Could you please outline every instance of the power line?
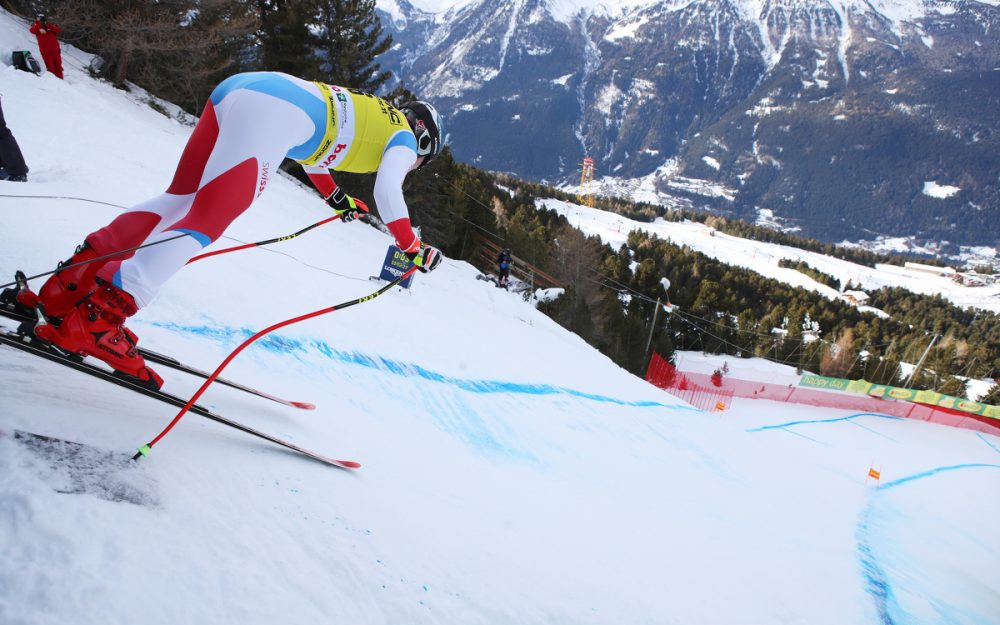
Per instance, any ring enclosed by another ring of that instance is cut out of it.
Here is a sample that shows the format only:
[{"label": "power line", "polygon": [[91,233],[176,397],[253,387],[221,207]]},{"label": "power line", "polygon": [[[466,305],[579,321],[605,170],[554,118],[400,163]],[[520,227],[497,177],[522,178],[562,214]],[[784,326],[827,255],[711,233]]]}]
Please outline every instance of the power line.
[{"label": "power line", "polygon": [[122,209],[126,209],[128,207],[112,203],[86,198],[71,196],[36,195],[22,195],[0,194],[0,197],[23,199],[60,199],[78,201],[104,205]]},{"label": "power line", "polygon": [[[443,178],[439,173],[435,172],[434,176],[439,179],[443,180],[449,184],[461,193],[473,201],[492,214],[491,208],[467,192],[452,181],[448,179]],[[454,211],[450,211],[456,216],[476,228],[488,234],[497,240],[503,242],[507,242],[505,238],[475,223],[460,215],[457,215]]]},{"label": "power line", "polygon": [[[72,196],[40,195],[22,195],[0,194],[0,197],[8,198],[45,199],[54,199],[78,201],[104,205],[126,210],[128,207],[104,201],[87,198]],[[265,247],[257,248],[265,252],[283,255],[294,260],[300,264],[315,270],[339,277],[352,280],[361,281],[367,281],[367,279],[350,276],[343,274],[308,263],[292,255],[282,251]],[[218,238],[233,241],[237,243],[246,244],[247,242],[231,236],[223,234]],[[163,243],[174,239],[166,239],[157,243]],[[3,285],[3,287],[12,286],[14,283]]]},{"label": "power line", "polygon": [[[696,335],[704,348],[704,341],[700,334],[705,334],[737,351],[744,351],[744,347],[733,343],[719,336],[696,324],[687,318],[696,319],[708,324],[727,329],[732,329],[717,321],[709,320],[673,307],[670,312],[699,332]],[[604,282],[587,278],[587,280],[601,287],[614,291],[619,294],[626,292],[632,297],[658,306],[660,302],[602,273],[591,266],[589,270],[601,278]],[[492,212],[487,205],[461,188],[451,180],[445,180],[455,189],[486,210]],[[736,328],[737,333],[756,338],[763,338],[774,340],[773,334]],[[459,215],[463,221],[488,234],[497,240],[506,242],[505,238]],[[801,348],[804,349],[806,342],[803,338],[789,355],[789,359]],[[874,346],[867,344],[863,350],[874,349],[879,349],[888,345],[891,349],[893,342]],[[833,342],[817,337],[815,340],[826,346],[833,346]],[[852,368],[856,366],[861,356],[860,350],[852,364]],[[776,358],[775,361],[784,364],[790,364],[790,360],[781,360]],[[751,347],[755,350],[757,343],[755,339]],[[436,178],[443,179],[440,174],[435,173]]]}]

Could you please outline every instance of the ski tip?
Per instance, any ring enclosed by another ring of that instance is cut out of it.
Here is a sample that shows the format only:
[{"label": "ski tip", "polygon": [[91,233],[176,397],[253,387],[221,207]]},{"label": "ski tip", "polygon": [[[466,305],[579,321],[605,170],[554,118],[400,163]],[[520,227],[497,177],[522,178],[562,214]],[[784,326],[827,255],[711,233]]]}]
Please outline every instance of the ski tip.
[{"label": "ski tip", "polygon": [[316,408],[315,404],[305,402],[291,401],[291,405],[297,408],[305,410],[315,410]]},{"label": "ski tip", "polygon": [[359,469],[362,465],[358,462],[354,461],[338,461],[339,465],[345,468],[355,469]]}]

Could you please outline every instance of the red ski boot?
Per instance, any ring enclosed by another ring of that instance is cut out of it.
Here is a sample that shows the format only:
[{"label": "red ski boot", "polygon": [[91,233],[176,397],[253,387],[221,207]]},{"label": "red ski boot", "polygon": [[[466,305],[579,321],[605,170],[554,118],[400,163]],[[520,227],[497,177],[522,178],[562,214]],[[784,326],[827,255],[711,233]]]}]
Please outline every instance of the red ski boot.
[{"label": "red ski boot", "polygon": [[107,261],[86,262],[101,256],[85,241],[76,250],[72,258],[58,264],[59,269],[45,282],[38,294],[26,289],[19,291],[17,295],[18,303],[32,310],[39,301],[43,302],[45,316],[56,318],[62,318],[79,302],[97,288],[95,280],[98,271]]},{"label": "red ski boot", "polygon": [[[38,337],[70,352],[95,357],[105,362],[117,371],[133,377],[145,385],[158,389],[162,386],[163,379],[146,365],[144,360],[138,352],[136,335],[124,326],[125,320],[137,312],[133,297],[116,286],[98,279],[91,293],[73,307],[66,313],[58,327],[51,324],[39,323],[33,330]],[[46,311],[50,308],[43,289],[40,302]]]}]

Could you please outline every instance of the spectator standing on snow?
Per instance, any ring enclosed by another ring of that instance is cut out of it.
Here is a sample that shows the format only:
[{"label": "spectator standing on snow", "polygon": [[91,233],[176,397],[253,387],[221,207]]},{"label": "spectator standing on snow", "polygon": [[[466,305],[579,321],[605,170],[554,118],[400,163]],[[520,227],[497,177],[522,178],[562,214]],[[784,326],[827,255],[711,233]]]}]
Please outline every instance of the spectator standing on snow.
[{"label": "spectator standing on snow", "polygon": [[60,47],[57,36],[62,31],[57,25],[47,21],[45,15],[40,15],[30,28],[30,32],[36,35],[39,49],[47,70],[59,78],[63,80],[63,72]]},{"label": "spectator standing on snow", "polygon": [[2,101],[0,101],[0,180],[19,182],[27,181],[26,175],[29,171],[19,147],[11,131],[6,125],[2,108]]},{"label": "spectator standing on snow", "polygon": [[512,255],[510,248],[504,248],[499,254],[497,259],[498,265],[498,286],[505,288],[507,287],[511,269]]}]

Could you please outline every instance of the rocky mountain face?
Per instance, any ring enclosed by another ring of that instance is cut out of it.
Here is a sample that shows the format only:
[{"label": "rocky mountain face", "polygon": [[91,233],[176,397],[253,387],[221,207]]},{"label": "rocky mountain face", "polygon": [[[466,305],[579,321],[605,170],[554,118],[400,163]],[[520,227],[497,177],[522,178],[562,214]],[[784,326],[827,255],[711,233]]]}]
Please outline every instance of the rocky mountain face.
[{"label": "rocky mountain face", "polygon": [[1000,0],[621,0],[623,6],[586,6],[589,0],[470,0],[443,13],[424,12],[402,0],[379,0],[383,24],[397,43],[380,61],[414,90],[444,111],[456,158],[486,168],[557,184],[578,184],[582,157],[594,157],[601,191],[663,204],[706,209],[750,221],[766,219],[778,226],[827,241],[906,237],[920,243],[943,241],[942,252],[954,252],[957,246],[1000,246]]}]

